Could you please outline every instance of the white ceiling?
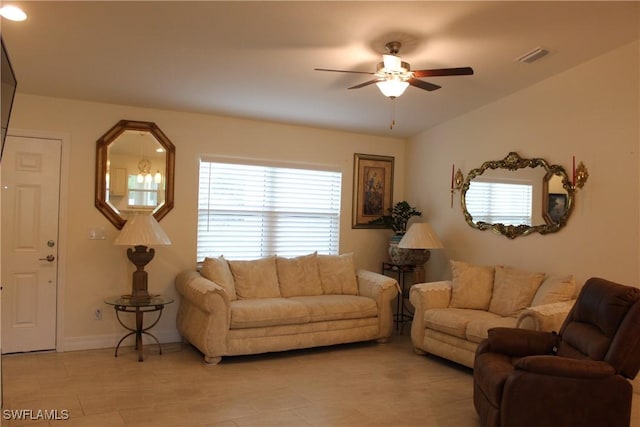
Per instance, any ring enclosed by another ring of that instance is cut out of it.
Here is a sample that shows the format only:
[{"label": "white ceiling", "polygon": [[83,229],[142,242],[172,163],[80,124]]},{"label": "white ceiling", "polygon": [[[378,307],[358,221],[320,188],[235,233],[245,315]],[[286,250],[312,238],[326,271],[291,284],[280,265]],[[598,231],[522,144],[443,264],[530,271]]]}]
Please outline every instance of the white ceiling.
[{"label": "white ceiling", "polygon": [[[407,138],[441,122],[496,100],[640,37],[640,3],[636,1],[618,2],[415,2],[384,1],[380,2],[245,2],[183,1],[99,2],[15,1],[30,17],[20,24],[2,19],[2,34],[18,79],[18,91],[32,94],[183,111],[218,114]],[[474,76],[424,78],[443,87],[431,93],[411,86],[395,103],[396,128],[389,130],[392,102],[382,96],[374,84],[354,91],[346,88],[370,79],[367,75],[320,72],[313,68],[327,68],[373,72],[387,41],[402,41],[401,57],[415,69],[473,66]],[[517,63],[513,59],[538,46],[548,49],[551,54],[532,64]],[[615,77],[615,69],[592,84],[603,85]]]}]

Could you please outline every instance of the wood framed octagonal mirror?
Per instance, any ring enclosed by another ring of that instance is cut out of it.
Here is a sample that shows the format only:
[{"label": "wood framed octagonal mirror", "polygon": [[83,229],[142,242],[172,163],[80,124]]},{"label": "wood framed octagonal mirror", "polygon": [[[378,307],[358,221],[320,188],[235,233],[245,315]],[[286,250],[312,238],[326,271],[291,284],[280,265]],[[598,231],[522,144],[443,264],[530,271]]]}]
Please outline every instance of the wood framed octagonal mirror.
[{"label": "wood framed octagonal mirror", "polygon": [[97,140],[95,192],[95,206],[118,230],[122,228],[131,214],[150,213],[159,221],[173,208],[174,200],[175,147],[155,123],[125,120],[121,120]]}]

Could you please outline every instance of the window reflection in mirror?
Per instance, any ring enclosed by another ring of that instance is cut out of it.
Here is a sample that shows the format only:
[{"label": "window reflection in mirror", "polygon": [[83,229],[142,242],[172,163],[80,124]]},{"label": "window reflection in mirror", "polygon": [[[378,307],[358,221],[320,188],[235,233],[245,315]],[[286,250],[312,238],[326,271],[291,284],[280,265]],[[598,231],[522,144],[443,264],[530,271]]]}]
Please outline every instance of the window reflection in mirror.
[{"label": "window reflection in mirror", "polygon": [[511,180],[506,178],[494,179],[482,177],[472,181],[466,196],[466,205],[469,212],[473,217],[475,221],[481,221],[489,223],[502,223],[506,225],[532,225],[533,201],[532,197],[533,193],[534,182],[522,180]]}]

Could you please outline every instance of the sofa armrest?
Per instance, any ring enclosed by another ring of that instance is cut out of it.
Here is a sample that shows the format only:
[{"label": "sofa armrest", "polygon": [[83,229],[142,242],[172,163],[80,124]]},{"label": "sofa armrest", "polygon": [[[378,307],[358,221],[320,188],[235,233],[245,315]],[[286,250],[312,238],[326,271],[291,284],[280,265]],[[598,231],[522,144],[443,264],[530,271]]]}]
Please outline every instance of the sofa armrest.
[{"label": "sofa armrest", "polygon": [[561,326],[575,302],[574,300],[563,302],[551,303],[527,308],[521,312],[518,318],[516,328],[529,329],[539,331],[559,331]]},{"label": "sofa armrest", "polygon": [[176,288],[182,297],[206,312],[210,313],[219,308],[221,303],[228,308],[230,303],[229,296],[223,287],[205,278],[197,270],[185,270],[176,276],[175,284]]},{"label": "sofa armrest", "polygon": [[444,308],[448,307],[451,299],[452,283],[451,281],[437,281],[439,282],[422,283],[413,285],[410,289],[409,295],[410,301],[417,311],[435,308]]},{"label": "sofa armrest", "polygon": [[411,337],[412,343],[417,352],[421,352],[425,335],[424,314],[426,310],[434,308],[444,308],[448,307],[451,299],[452,285],[452,281],[440,281],[436,282],[414,284],[409,291],[409,299],[414,308],[414,313],[411,325]]},{"label": "sofa armrest", "polygon": [[395,279],[381,274],[361,269],[357,271],[358,286],[360,295],[374,299],[378,309],[379,331],[379,340],[385,340],[393,333],[393,321],[392,302],[398,293],[399,285]]},{"label": "sofa armrest", "polygon": [[366,296],[377,300],[380,295],[387,290],[392,288],[395,290],[390,293],[392,299],[399,290],[399,286],[396,280],[390,277],[370,271],[359,269],[357,273],[359,292],[360,296]]},{"label": "sofa armrest", "polygon": [[226,354],[228,333],[230,327],[231,313],[229,296],[222,287],[207,279],[195,270],[187,270],[178,274],[175,281],[175,285],[182,298],[180,304],[176,320],[177,327],[182,337],[196,347],[204,354],[206,363],[217,363],[222,355]]}]

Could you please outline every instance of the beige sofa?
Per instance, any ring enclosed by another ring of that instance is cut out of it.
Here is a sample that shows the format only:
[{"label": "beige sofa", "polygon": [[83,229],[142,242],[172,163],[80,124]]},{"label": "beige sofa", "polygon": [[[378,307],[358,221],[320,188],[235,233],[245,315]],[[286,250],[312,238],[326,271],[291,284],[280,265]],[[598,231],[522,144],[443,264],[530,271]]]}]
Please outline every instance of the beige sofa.
[{"label": "beige sofa", "polygon": [[183,338],[202,351],[207,363],[217,364],[223,356],[253,354],[371,340],[385,342],[392,332],[393,322],[391,305],[398,292],[397,282],[392,278],[364,270],[355,270],[352,253],[337,256],[313,254],[294,258],[270,257],[248,261],[229,261],[222,258],[207,258],[200,272],[193,270],[182,271],[176,278],[176,286],[181,298],[177,321],[177,327]]},{"label": "beige sofa", "polygon": [[558,331],[579,293],[573,276],[547,276],[543,273],[533,273],[514,268],[499,266],[478,266],[451,260],[452,280],[418,284],[410,288],[410,300],[415,309],[411,330],[411,339],[416,352],[420,354],[430,353],[472,368],[476,349],[479,343],[486,338],[488,329],[495,327],[515,327],[538,330]]}]

